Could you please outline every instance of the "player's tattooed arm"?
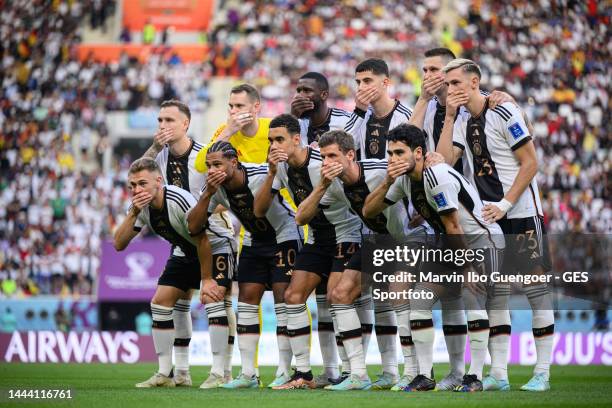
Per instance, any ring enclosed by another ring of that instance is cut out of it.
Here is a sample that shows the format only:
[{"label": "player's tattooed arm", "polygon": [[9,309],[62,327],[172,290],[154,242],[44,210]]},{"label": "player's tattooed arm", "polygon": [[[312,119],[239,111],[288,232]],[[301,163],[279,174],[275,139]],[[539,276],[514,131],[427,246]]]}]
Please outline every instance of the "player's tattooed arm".
[{"label": "player's tattooed arm", "polygon": [[166,144],[170,142],[172,138],[172,129],[158,129],[154,136],[152,145],[149,148],[143,155],[142,158],[146,157],[148,158],[155,159],[156,157]]},{"label": "player's tattooed arm", "polygon": [[296,223],[302,226],[308,224],[316,215],[319,210],[319,204],[333,180],[341,174],[343,169],[341,163],[333,163],[321,165],[321,178],[319,183],[302,203],[298,207],[295,217]]},{"label": "player's tattooed arm", "polygon": [[533,126],[528,116],[524,110],[522,109],[521,108],[522,115],[528,130],[531,135],[535,136]]}]

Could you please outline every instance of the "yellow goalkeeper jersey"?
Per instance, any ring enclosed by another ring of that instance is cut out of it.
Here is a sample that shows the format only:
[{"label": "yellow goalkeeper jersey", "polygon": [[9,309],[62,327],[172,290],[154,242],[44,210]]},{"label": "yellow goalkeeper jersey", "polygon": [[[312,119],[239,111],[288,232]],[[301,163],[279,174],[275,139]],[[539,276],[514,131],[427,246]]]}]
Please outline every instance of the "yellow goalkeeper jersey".
[{"label": "yellow goalkeeper jersey", "polygon": [[[270,118],[258,118],[259,125],[257,132],[254,136],[245,136],[240,130],[229,138],[230,144],[237,150],[239,162],[260,163],[266,163],[269,146],[268,134],[269,130]],[[199,151],[195,161],[195,167],[197,171],[202,173],[208,171],[205,162],[207,150],[216,140],[220,134],[225,128],[227,124],[223,124],[217,128],[209,143],[204,148]],[[287,190],[283,188],[280,193],[295,211],[298,209]],[[244,232],[241,228],[240,237],[241,244]],[[307,228],[304,228],[304,235],[307,236]]]},{"label": "yellow goalkeeper jersey", "polygon": [[[270,118],[259,118],[258,121],[259,124],[257,132],[254,136],[245,136],[240,130],[229,138],[229,142],[238,151],[238,159],[240,162],[259,163],[265,163],[267,159],[267,155],[269,146],[268,134],[269,130]],[[200,172],[207,171],[205,160],[207,150],[216,140],[221,133],[225,128],[227,124],[222,124],[218,128],[208,144],[199,152],[196,158],[195,165],[196,170]]]}]

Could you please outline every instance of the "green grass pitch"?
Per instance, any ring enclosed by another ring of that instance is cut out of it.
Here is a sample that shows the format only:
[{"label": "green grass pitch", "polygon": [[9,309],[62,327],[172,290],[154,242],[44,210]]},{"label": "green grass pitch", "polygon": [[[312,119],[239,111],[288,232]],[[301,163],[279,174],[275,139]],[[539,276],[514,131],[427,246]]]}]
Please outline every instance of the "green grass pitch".
[{"label": "green grass pitch", "polygon": [[[552,366],[551,391],[544,393],[528,393],[517,390],[530,378],[532,367],[510,366],[509,371],[513,391],[463,394],[445,392],[411,393],[383,391],[334,392],[319,390],[272,391],[267,389],[247,390],[201,390],[197,388],[208,374],[208,367],[197,366],[192,368],[193,388],[159,389],[134,389],[133,384],[149,377],[157,369],[155,364],[90,364],[0,364],[0,406],[61,407],[112,408],[116,407],[145,408],[177,407],[217,408],[226,407],[236,408],[249,407],[294,408],[305,407],[328,408],[390,407],[394,406],[437,407],[455,406],[462,407],[478,406],[482,408],[516,406],[536,406],[541,407],[612,406],[612,367],[598,366]],[[51,401],[34,400],[8,401],[8,389],[27,388],[44,389],[73,389],[73,400]],[[273,379],[274,367],[261,367],[262,380],[266,384]],[[447,365],[436,365],[435,370],[438,380],[447,373]],[[373,377],[380,367],[371,366],[369,374]],[[239,371],[234,366],[234,375]]]}]

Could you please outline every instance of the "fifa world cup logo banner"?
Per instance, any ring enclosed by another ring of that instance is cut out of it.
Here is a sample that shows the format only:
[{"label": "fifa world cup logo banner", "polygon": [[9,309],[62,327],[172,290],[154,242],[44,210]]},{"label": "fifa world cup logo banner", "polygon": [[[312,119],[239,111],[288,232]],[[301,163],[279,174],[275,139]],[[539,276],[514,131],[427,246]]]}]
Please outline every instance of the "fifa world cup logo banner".
[{"label": "fifa world cup logo banner", "polygon": [[154,294],[158,278],[164,267],[171,250],[169,244],[156,238],[134,242],[122,252],[117,252],[111,242],[104,242],[102,246],[102,259],[100,271],[100,279],[98,287],[98,299],[103,301],[107,300],[134,301],[149,301]]}]

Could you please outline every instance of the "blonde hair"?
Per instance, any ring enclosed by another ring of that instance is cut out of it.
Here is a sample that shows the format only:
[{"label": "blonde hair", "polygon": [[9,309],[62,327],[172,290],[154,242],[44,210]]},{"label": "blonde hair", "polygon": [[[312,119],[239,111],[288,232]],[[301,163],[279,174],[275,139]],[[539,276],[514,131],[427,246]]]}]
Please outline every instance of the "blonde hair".
[{"label": "blonde hair", "polygon": [[447,73],[455,69],[461,68],[463,72],[468,73],[472,73],[478,76],[479,80],[481,77],[481,70],[479,66],[473,61],[468,59],[459,58],[451,60],[443,69],[443,73]]}]

